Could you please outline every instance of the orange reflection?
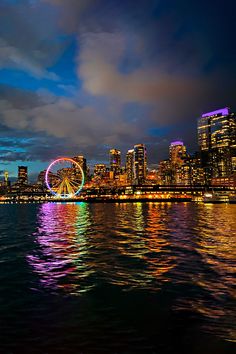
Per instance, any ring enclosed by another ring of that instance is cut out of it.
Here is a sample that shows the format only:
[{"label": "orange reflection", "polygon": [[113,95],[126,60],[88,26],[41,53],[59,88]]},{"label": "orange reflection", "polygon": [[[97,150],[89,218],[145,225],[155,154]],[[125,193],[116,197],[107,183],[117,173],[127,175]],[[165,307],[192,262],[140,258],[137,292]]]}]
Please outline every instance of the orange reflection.
[{"label": "orange reflection", "polygon": [[[203,269],[192,273],[192,282],[199,288],[198,295],[193,298],[184,300],[182,304],[183,308],[191,308],[209,320],[209,325],[205,324],[206,331],[216,331],[226,339],[232,341],[236,340],[235,326],[231,325],[235,323],[235,313],[234,306],[236,295],[236,246],[235,242],[236,232],[236,205],[223,205],[203,205],[199,206],[199,213],[197,221],[197,226],[198,236],[196,239],[196,250],[200,256]],[[210,320],[214,320],[214,328]],[[207,293],[207,297],[202,295]]]}]

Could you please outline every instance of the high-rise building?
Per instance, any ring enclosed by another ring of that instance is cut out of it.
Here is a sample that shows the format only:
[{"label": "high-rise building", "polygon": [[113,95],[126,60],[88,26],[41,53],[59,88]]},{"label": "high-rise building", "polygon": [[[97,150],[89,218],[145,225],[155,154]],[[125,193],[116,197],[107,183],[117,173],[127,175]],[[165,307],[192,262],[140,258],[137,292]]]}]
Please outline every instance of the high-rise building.
[{"label": "high-rise building", "polygon": [[[38,185],[40,185],[44,186],[45,184],[45,182],[46,170],[41,171],[38,175],[37,182]],[[52,171],[49,171],[49,175],[50,173]]]},{"label": "high-rise building", "polygon": [[134,146],[134,178],[135,184],[141,184],[145,182],[146,175],[147,171],[147,165],[146,148],[144,144],[138,144]]},{"label": "high-rise building", "polygon": [[106,165],[104,164],[96,164],[94,167],[94,177],[99,177],[103,178],[106,174]]},{"label": "high-rise building", "polygon": [[196,153],[192,156],[188,156],[185,160],[184,162],[181,166],[179,170],[179,175],[180,173],[178,185],[179,184],[184,185],[189,185],[193,186],[198,185],[203,185],[204,183],[204,171],[201,164],[201,160],[198,153]]},{"label": "high-rise building", "polygon": [[[46,174],[46,170],[41,171],[38,175],[37,181],[37,185],[39,185],[43,187],[47,187],[46,185],[45,178]],[[49,171],[48,176],[49,184],[52,185],[56,184],[58,181],[57,175],[55,174],[51,171]]]},{"label": "high-rise building", "polygon": [[119,174],[120,173],[121,163],[121,154],[120,150],[115,149],[111,149],[109,153],[110,163],[110,171],[113,172],[114,176]]},{"label": "high-rise building", "polygon": [[172,178],[172,174],[171,167],[169,159],[161,161],[160,161],[158,165],[158,175],[159,183],[162,185],[170,185],[171,183]]},{"label": "high-rise building", "polygon": [[126,155],[126,166],[127,182],[131,184],[133,184],[134,180],[134,149],[129,149]]},{"label": "high-rise building", "polygon": [[74,160],[79,164],[82,169],[84,173],[85,181],[87,178],[87,164],[86,159],[83,155],[80,155],[73,157],[73,161]]},{"label": "high-rise building", "polygon": [[181,167],[186,157],[186,147],[185,147],[183,142],[181,141],[173,141],[175,142],[171,142],[169,149],[169,158],[171,167],[171,171],[172,175],[171,182],[173,184],[180,184],[182,176],[181,175]]},{"label": "high-rise building", "polygon": [[198,121],[198,140],[201,154],[201,158],[205,173],[206,179],[209,184],[210,178],[229,177],[234,172],[236,172],[236,115],[230,112],[230,108],[225,108],[202,114],[202,115]]},{"label": "high-rise building", "polygon": [[181,164],[186,156],[186,147],[185,147],[183,142],[181,141],[173,141],[175,142],[171,142],[169,149],[169,153],[170,163],[173,165],[181,163],[179,164]]},{"label": "high-rise building", "polygon": [[18,166],[18,184],[23,185],[27,185],[28,183],[28,170],[27,166]]}]

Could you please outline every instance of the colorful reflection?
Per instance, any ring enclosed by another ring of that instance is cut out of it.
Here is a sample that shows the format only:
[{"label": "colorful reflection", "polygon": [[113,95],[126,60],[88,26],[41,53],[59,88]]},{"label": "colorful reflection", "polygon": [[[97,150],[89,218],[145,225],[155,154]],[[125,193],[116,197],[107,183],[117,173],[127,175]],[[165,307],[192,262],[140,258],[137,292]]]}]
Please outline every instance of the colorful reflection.
[{"label": "colorful reflection", "polygon": [[[104,280],[108,283],[122,287],[125,291],[133,288],[148,289],[154,291],[160,289],[162,283],[170,281],[166,275],[175,265],[175,258],[167,249],[170,243],[165,223],[160,223],[161,218],[159,205],[153,203],[153,207],[142,203],[119,203],[106,206],[100,204],[92,207],[93,218],[94,232],[93,236],[90,240],[90,256],[93,260],[97,278]],[[162,212],[166,213],[167,205]]]},{"label": "colorful reflection", "polygon": [[52,203],[42,204],[38,217],[38,229],[34,236],[38,246],[33,253],[27,256],[28,261],[35,271],[40,277],[40,283],[44,286],[55,290],[61,288],[71,293],[79,291],[83,280],[90,275],[89,265],[83,260],[86,256],[87,248],[86,233],[90,226],[90,218],[87,204],[83,203],[70,203],[66,204]]},{"label": "colorful reflection", "polygon": [[28,261],[40,280],[40,285],[54,292],[60,291],[72,295],[79,295],[102,286],[117,286],[121,291],[144,290],[155,294],[166,288],[174,299],[172,310],[176,312],[192,311],[195,317],[200,315],[205,331],[215,331],[228,340],[235,340],[235,332],[232,324],[236,322],[234,310],[236,260],[235,238],[236,222],[234,217],[236,210],[235,206],[174,203],[132,203],[88,204],[84,203],[68,204],[43,204],[39,212],[37,232],[33,235],[36,247],[28,257]]}]

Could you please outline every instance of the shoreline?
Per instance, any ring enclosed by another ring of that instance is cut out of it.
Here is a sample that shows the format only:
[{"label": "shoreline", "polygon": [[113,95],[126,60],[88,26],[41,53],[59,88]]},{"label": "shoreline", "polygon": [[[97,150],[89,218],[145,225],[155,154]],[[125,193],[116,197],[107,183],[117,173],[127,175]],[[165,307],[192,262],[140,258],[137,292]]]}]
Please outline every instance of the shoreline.
[{"label": "shoreline", "polygon": [[55,203],[92,203],[90,204],[97,203],[117,203],[121,204],[128,203],[150,203],[148,202],[155,203],[193,203],[216,204],[236,204],[236,200],[208,200],[206,201],[198,199],[197,201],[192,198],[183,198],[185,197],[179,198],[121,198],[103,198],[90,198],[82,199],[84,198],[66,199],[52,199],[42,200],[32,199],[24,200],[26,199],[8,200],[0,200],[0,205],[11,204],[32,204]]}]

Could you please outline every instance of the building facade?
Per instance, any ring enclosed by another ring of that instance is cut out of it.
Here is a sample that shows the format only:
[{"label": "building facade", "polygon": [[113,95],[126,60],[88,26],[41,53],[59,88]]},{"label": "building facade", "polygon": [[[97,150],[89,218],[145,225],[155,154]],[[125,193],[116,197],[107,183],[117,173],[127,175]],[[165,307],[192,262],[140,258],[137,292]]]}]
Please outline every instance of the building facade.
[{"label": "building facade", "polygon": [[73,156],[73,160],[74,160],[79,164],[82,169],[84,174],[85,180],[87,180],[88,175],[88,171],[86,158],[82,155],[78,155],[74,157]]},{"label": "building facade", "polygon": [[133,184],[134,180],[134,149],[129,149],[126,155],[126,167],[127,181],[129,184]]},{"label": "building facade", "polygon": [[171,183],[174,184],[182,184],[182,168],[181,168],[187,156],[186,153],[186,148],[183,142],[181,141],[175,141],[171,143],[169,147],[169,158],[171,169]]},{"label": "building facade", "polygon": [[134,183],[138,185],[144,183],[146,178],[147,170],[147,159],[146,148],[144,144],[138,144],[134,146]]},{"label": "building facade", "polygon": [[94,167],[94,177],[101,177],[101,178],[105,177],[107,170],[106,165],[104,164],[96,164]]},{"label": "building facade", "polygon": [[27,166],[18,166],[18,179],[17,181],[19,185],[27,185],[28,183],[28,170]]},{"label": "building facade", "polygon": [[169,159],[167,159],[159,162],[158,167],[158,176],[159,184],[162,185],[169,185],[171,184],[172,176],[171,169],[171,165]]},{"label": "building facade", "polygon": [[198,141],[201,154],[202,165],[204,167],[206,183],[210,183],[212,178],[223,178],[231,176],[232,174],[236,172],[236,115],[230,112],[230,109],[227,107],[225,108],[203,114],[198,121]]},{"label": "building facade", "polygon": [[114,176],[120,174],[121,164],[121,151],[117,149],[110,149],[109,153],[110,167],[110,171],[113,172]]},{"label": "building facade", "polygon": [[196,153],[192,156],[187,156],[180,168],[180,180],[178,184],[189,186],[191,186],[204,185],[205,181],[204,176],[204,170],[202,167],[201,161],[200,157],[198,153]]}]

